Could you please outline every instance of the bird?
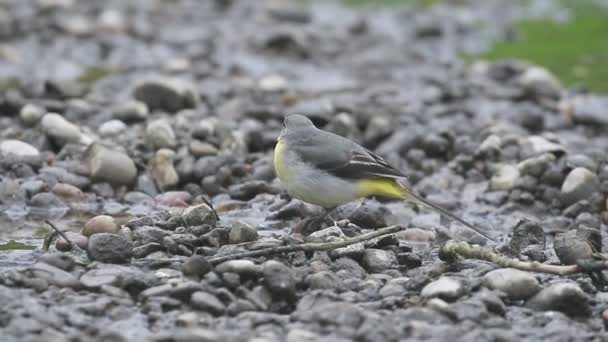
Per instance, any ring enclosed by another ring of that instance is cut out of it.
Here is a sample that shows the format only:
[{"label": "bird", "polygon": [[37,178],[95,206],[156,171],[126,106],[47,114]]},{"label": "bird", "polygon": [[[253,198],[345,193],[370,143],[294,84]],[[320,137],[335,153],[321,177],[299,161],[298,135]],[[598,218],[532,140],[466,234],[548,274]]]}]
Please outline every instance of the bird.
[{"label": "bird", "polygon": [[274,166],[276,174],[290,196],[305,202],[325,208],[327,215],[339,206],[361,198],[378,197],[416,202],[462,224],[490,241],[494,241],[491,237],[463,219],[428,201],[401,183],[406,177],[402,172],[388,163],[381,157],[355,142],[336,134],[319,129],[307,116],[299,114],[289,114],[284,117],[282,130],[277,140],[274,152]]}]

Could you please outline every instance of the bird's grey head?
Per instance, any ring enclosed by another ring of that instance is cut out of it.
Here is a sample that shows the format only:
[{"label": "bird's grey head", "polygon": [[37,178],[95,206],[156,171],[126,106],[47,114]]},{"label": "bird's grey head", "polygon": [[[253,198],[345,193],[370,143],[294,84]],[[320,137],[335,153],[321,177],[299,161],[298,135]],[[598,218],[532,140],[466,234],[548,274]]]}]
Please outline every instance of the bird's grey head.
[{"label": "bird's grey head", "polygon": [[283,129],[279,137],[279,140],[283,138],[294,139],[292,138],[307,136],[306,134],[303,135],[298,133],[300,133],[316,129],[313,123],[310,119],[303,115],[297,114],[289,114],[284,117]]}]

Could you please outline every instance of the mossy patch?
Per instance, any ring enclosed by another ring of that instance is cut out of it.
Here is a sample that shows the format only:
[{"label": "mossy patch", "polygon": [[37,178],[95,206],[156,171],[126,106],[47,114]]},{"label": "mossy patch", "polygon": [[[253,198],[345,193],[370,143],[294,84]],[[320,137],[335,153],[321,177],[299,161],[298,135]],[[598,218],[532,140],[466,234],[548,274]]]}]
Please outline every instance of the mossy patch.
[{"label": "mossy patch", "polygon": [[86,69],[84,73],[78,78],[78,81],[85,84],[92,84],[103,78],[104,78],[112,74],[114,71],[110,69],[102,67],[94,66]]},{"label": "mossy patch", "polygon": [[0,251],[23,250],[34,250],[36,247],[32,245],[25,244],[14,240],[11,240],[5,243],[1,244],[0,245]]}]

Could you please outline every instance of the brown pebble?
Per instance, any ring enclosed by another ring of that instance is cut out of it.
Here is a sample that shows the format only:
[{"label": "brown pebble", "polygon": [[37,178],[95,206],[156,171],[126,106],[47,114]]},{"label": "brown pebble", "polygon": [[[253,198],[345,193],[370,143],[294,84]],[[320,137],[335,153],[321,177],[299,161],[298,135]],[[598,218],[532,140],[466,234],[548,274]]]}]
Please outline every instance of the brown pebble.
[{"label": "brown pebble", "polygon": [[84,193],[78,188],[72,185],[64,183],[57,183],[52,187],[51,192],[54,194],[60,197],[67,198],[80,198],[84,197]]},{"label": "brown pebble", "polygon": [[155,199],[158,204],[167,206],[172,207],[188,207],[188,203],[193,199],[191,194],[185,191],[168,191],[163,193],[156,196]]},{"label": "brown pebble", "polygon": [[[88,244],[88,238],[81,234],[74,232],[63,232],[69,240],[77,245],[82,249],[86,249]],[[57,250],[65,252],[71,250],[71,246],[66,240],[60,237],[56,241],[55,246]]]},{"label": "brown pebble", "polygon": [[403,231],[398,232],[396,235],[400,240],[415,241],[425,242],[432,241],[436,238],[436,234],[433,232],[428,230],[424,230],[419,228],[410,228]]},{"label": "brown pebble", "polygon": [[99,215],[90,219],[86,222],[82,232],[83,235],[89,237],[94,234],[101,233],[114,233],[118,232],[119,228],[113,217],[106,215]]},{"label": "brown pebble", "polygon": [[189,258],[186,261],[182,266],[182,273],[187,276],[197,276],[201,277],[208,273],[211,269],[211,266],[206,257],[199,255],[194,255]]}]

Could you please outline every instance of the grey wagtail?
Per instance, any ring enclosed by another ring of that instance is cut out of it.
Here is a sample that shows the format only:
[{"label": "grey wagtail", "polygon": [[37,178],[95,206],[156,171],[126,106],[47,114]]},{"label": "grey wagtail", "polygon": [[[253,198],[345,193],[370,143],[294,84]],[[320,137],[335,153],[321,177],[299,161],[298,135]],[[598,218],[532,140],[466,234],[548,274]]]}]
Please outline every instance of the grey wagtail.
[{"label": "grey wagtail", "polygon": [[297,114],[285,115],[283,129],[276,144],[274,158],[274,167],[279,179],[284,185],[289,195],[302,201],[323,207],[327,211],[331,211],[338,206],[360,198],[374,196],[418,202],[464,225],[492,242],[490,237],[467,222],[417,195],[398,181],[407,177],[403,173],[390,165],[377,155],[356,143],[338,135],[318,129],[307,117]]}]

